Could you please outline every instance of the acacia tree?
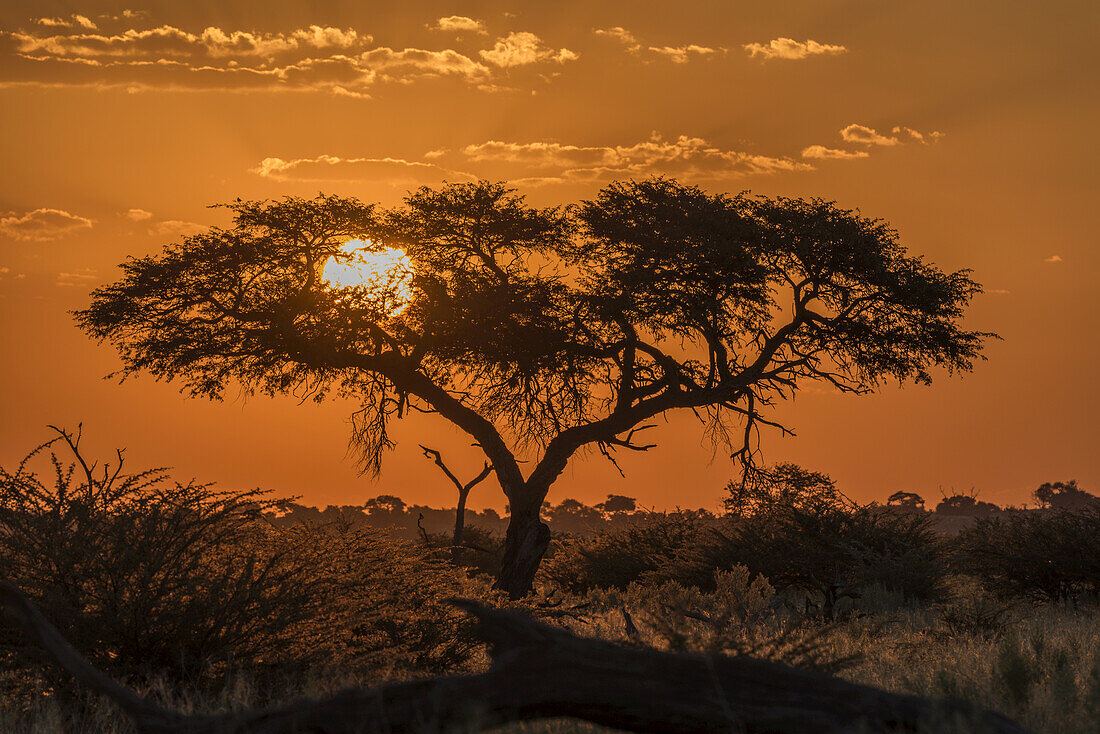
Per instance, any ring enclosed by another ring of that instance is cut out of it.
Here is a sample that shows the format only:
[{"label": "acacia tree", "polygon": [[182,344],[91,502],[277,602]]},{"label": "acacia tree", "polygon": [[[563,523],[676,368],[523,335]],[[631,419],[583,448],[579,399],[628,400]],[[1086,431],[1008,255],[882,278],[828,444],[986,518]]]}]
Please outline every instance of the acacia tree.
[{"label": "acacia tree", "polygon": [[[126,261],[122,280],[94,291],[90,307],[75,314],[85,332],[120,349],[124,376],[139,371],[182,382],[190,394],[218,399],[229,383],[270,394],[301,390],[319,399],[334,393],[361,400],[352,433],[366,470],[378,472],[383,451],[392,445],[386,426],[412,409],[436,413],[469,434],[485,454],[510,504],[510,517],[498,586],[515,596],[527,594],[550,537],[539,511],[550,487],[579,450],[593,446],[614,462],[615,449],[647,450],[635,437],[648,421],[671,411],[692,410],[745,467],[750,466],[769,407],[808,381],[825,381],[843,392],[866,393],[888,378],[928,383],[932,368],[969,371],[987,335],[960,327],[964,307],[979,288],[966,271],[947,273],[906,254],[892,228],[826,201],[717,195],[662,178],[614,183],[573,208],[534,208],[506,184],[483,182],[419,189],[393,212],[335,196],[228,204],[235,222],[167,246],[160,255]],[[351,259],[339,248],[353,237],[404,249],[412,264],[412,298],[404,308],[393,308],[398,294],[383,287],[328,288],[319,275],[328,258]]]}]

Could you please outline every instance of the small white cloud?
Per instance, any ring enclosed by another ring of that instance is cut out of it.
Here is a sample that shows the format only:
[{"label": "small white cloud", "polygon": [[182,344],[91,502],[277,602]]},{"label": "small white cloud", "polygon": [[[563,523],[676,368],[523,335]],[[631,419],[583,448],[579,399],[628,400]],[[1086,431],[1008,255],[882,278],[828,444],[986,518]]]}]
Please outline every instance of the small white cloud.
[{"label": "small white cloud", "polygon": [[59,273],[56,282],[57,286],[64,287],[86,286],[99,279],[95,272],[97,271],[87,268],[80,272],[75,273],[63,272]]},{"label": "small white cloud", "polygon": [[1011,291],[1007,289],[990,289],[985,292],[990,294],[994,294],[1001,295],[1009,294]]},{"label": "small white cloud", "polygon": [[149,234],[157,236],[175,235],[192,236],[207,231],[208,226],[192,222],[177,220],[166,220],[153,225],[148,229]]},{"label": "small white cloud", "polygon": [[641,48],[640,44],[632,33],[626,29],[620,26],[603,29],[593,29],[593,32],[597,35],[614,39],[627,46],[629,51],[636,54]]},{"label": "small white cloud", "polygon": [[801,157],[811,159],[848,159],[865,158],[870,155],[865,151],[850,151],[830,148],[820,145],[811,145],[802,150]]},{"label": "small white cloud", "polygon": [[153,213],[139,208],[130,208],[124,215],[129,219],[136,222],[149,220],[153,217]]},{"label": "small white cloud", "polygon": [[783,37],[770,41],[766,44],[754,43],[745,44],[743,48],[754,58],[759,57],[764,60],[776,59],[791,60],[798,60],[817,55],[834,55],[843,53],[847,51],[846,47],[842,45],[823,44],[813,40],[802,42]]},{"label": "small white cloud", "polygon": [[688,62],[691,55],[701,56],[705,56],[717,53],[717,49],[698,45],[692,44],[689,45],[674,47],[669,46],[659,47],[650,46],[648,50],[659,55],[664,56],[677,64],[684,64]]},{"label": "small white cloud", "polygon": [[487,34],[484,22],[479,19],[475,19],[465,16],[453,15],[439,18],[434,26],[429,26],[430,29],[434,30],[454,32],[473,32],[481,34]]},{"label": "small white cloud", "polygon": [[53,240],[82,229],[92,228],[93,220],[61,210],[50,208],[39,208],[21,215],[14,214],[0,218],[0,233],[18,240],[31,241],[46,241]]},{"label": "small white cloud", "polygon": [[943,137],[943,133],[936,131],[922,133],[905,126],[894,126],[891,131],[891,135],[885,135],[878,133],[875,129],[859,124],[850,124],[840,131],[842,139],[846,142],[868,145],[893,146],[910,142],[918,142],[924,144],[932,143]]},{"label": "small white cloud", "polygon": [[1044,262],[1051,263],[1058,263],[1063,262],[1063,258],[1059,255],[1055,254],[1044,259]]},{"label": "small white cloud", "polygon": [[480,50],[480,56],[490,63],[503,68],[507,68],[547,61],[561,63],[578,59],[579,55],[566,48],[554,50],[545,46],[537,35],[529,32],[514,32],[505,37],[497,40],[492,50]]},{"label": "small white cloud", "polygon": [[41,26],[57,28],[68,28],[79,27],[88,30],[97,30],[97,25],[85,15],[74,14],[68,19],[57,17],[41,17],[33,20],[34,22]]},{"label": "small white cloud", "polygon": [[893,146],[899,143],[897,138],[882,135],[872,128],[858,124],[850,124],[840,131],[842,139],[846,142],[870,145]]}]

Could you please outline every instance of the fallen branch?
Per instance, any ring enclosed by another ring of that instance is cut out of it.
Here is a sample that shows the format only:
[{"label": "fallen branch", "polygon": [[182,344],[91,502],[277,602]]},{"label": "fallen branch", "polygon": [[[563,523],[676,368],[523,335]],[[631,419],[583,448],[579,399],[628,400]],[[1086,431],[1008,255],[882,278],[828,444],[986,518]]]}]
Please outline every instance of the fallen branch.
[{"label": "fallen branch", "polygon": [[161,734],[283,734],[298,730],[339,734],[377,730],[394,733],[485,728],[509,722],[554,717],[571,717],[628,731],[669,733],[731,731],[780,733],[869,731],[914,732],[920,723],[963,717],[994,734],[1024,734],[1027,730],[1003,716],[956,701],[934,701],[888,692],[763,660],[675,654],[650,649],[621,647],[608,642],[578,637],[562,629],[546,626],[515,612],[492,609],[475,602],[458,600],[453,603],[478,619],[481,636],[489,643],[492,665],[486,673],[390,684],[367,690],[349,690],[323,700],[297,702],[276,709],[211,716],[187,716],[167,711],[115,682],[86,662],[14,586],[0,583],[0,602],[57,664],[83,684],[116,702],[136,723],[140,731]]}]

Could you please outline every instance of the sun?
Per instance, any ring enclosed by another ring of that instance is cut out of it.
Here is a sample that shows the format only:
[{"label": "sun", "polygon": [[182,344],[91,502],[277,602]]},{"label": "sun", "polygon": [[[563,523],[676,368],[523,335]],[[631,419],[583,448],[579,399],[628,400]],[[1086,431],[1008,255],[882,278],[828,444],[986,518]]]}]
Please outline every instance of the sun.
[{"label": "sun", "polygon": [[351,256],[347,258],[330,257],[322,269],[322,281],[330,287],[340,289],[361,289],[365,295],[381,298],[388,302],[386,310],[393,314],[400,313],[412,299],[413,266],[405,251],[399,248],[383,247],[377,250],[369,241],[351,240],[341,247],[341,252]]}]

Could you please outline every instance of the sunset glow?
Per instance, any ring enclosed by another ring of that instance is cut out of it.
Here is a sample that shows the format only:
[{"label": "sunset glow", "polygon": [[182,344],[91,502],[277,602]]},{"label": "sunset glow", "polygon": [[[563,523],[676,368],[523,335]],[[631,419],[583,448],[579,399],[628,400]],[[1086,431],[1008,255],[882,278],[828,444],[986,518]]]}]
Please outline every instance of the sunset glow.
[{"label": "sunset glow", "polygon": [[[385,216],[422,188],[482,180],[509,182],[532,208],[565,207],[592,200],[611,182],[667,177],[715,194],[821,199],[887,222],[907,248],[948,272],[966,268],[983,288],[966,311],[962,328],[999,333],[966,379],[933,368],[934,386],[882,389],[858,399],[819,385],[775,406],[777,419],[796,428],[796,437],[762,430],[761,462],[791,462],[830,474],[853,501],[882,501],[896,491],[914,492],[935,505],[944,490],[977,488],[983,501],[1020,506],[1042,482],[1071,479],[1100,492],[1100,385],[1095,376],[1100,354],[1100,255],[1092,212],[1099,194],[1100,65],[1094,61],[1100,3],[746,3],[690,2],[669,6],[614,0],[598,3],[266,3],[260,2],[119,4],[12,0],[0,11],[0,119],[9,133],[0,144],[7,176],[0,180],[0,341],[10,358],[0,361],[0,467],[15,467],[46,425],[84,425],[105,451],[124,445],[132,458],[231,486],[261,486],[321,507],[355,504],[382,492],[431,507],[453,506],[453,488],[418,448],[423,443],[475,474],[483,460],[470,438],[436,415],[414,414],[389,426],[395,448],[378,485],[347,456],[349,404],[333,400],[302,409],[295,395],[206,404],[182,399],[178,385],[152,379],[103,380],[120,368],[118,349],[75,327],[71,312],[90,307],[92,291],[124,278],[129,263],[236,226],[226,203],[346,197],[375,208],[317,236],[328,247],[306,273],[278,265],[278,276],[309,285],[335,329],[340,310],[361,302],[388,335],[414,326],[435,335],[449,308],[435,307],[434,229],[396,235]],[[662,418],[644,438],[660,448],[616,456],[627,479],[599,453],[569,462],[548,501],[603,502],[609,492],[635,497],[645,508],[715,507],[736,466],[701,437],[691,411]],[[504,493],[478,489],[469,507],[505,509]],[[504,329],[516,334],[541,317],[534,307]],[[555,262],[565,287],[576,285],[576,272]],[[161,430],[138,430],[152,415],[162,416]],[[485,296],[478,314],[505,307]],[[167,274],[163,282],[179,289],[191,281]],[[269,272],[256,264],[240,281]],[[278,215],[291,230],[299,214]]]},{"label": "sunset glow", "polygon": [[364,288],[367,293],[393,297],[395,301],[393,313],[401,312],[412,298],[412,264],[405,252],[399,248],[384,248],[373,252],[370,241],[352,240],[341,248],[342,252],[352,255],[350,261],[330,257],[322,271],[322,282],[333,288]]}]

